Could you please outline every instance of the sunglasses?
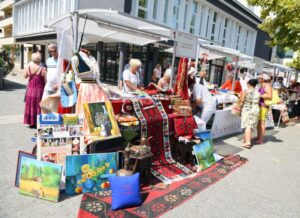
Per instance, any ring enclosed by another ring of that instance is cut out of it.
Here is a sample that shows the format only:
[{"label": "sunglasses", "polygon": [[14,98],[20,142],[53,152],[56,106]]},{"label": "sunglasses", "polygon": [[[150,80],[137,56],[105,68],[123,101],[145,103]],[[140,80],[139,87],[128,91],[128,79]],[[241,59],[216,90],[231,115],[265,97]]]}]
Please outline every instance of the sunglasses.
[{"label": "sunglasses", "polygon": [[56,52],[58,50],[52,50],[50,51],[49,49],[49,53]]}]

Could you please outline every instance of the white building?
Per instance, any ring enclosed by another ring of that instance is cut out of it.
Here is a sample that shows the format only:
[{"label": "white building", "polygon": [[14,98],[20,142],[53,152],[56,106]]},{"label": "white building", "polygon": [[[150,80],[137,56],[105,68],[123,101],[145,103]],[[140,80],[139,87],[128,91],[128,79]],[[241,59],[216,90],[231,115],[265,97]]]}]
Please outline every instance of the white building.
[{"label": "white building", "polygon": [[[258,29],[256,26],[262,22],[254,13],[241,3],[235,0],[137,0],[97,0],[23,0],[18,2],[14,5],[13,16],[14,26],[13,35],[18,43],[29,43],[43,45],[55,40],[56,34],[43,26],[51,19],[71,11],[84,8],[111,8],[115,10],[122,11],[141,18],[185,32],[190,33],[230,48],[236,49],[246,54],[269,60],[271,54],[270,49],[264,43],[267,38],[267,34]],[[141,47],[126,45],[126,58],[125,62],[131,57],[136,57],[141,59],[145,64],[145,69],[147,74],[151,74],[153,67],[156,63],[164,63],[170,61],[170,57],[159,48],[153,45],[149,45]],[[116,81],[119,69],[118,62],[120,47],[119,43],[113,43],[100,45],[105,55],[102,59],[102,63],[101,68],[104,73],[103,80]],[[220,71],[223,71],[224,61],[210,63]],[[95,44],[90,47],[95,49]]]}]

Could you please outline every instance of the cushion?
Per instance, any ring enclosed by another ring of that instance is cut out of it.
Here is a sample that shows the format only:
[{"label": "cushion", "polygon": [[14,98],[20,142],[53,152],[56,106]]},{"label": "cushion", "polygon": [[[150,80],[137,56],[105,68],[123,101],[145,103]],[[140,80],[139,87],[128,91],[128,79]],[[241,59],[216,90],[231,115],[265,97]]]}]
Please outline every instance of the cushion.
[{"label": "cushion", "polygon": [[195,129],[197,129],[197,125],[192,115],[188,117],[180,117],[174,118],[174,123],[175,133],[177,137],[182,136],[191,136],[194,134],[193,131]]},{"label": "cushion", "polygon": [[112,210],[116,210],[134,206],[139,206],[142,202],[141,198],[140,191],[139,173],[137,173],[131,176],[114,176],[109,178],[111,190],[112,190],[112,204],[111,208]]}]

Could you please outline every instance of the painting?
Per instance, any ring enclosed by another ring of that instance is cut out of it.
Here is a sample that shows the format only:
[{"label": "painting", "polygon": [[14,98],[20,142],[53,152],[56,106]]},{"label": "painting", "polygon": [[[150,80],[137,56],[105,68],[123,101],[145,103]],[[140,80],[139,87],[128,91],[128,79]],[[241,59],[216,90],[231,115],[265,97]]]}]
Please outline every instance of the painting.
[{"label": "painting", "polygon": [[84,112],[87,123],[91,137],[92,141],[99,141],[122,136],[121,135],[120,130],[116,121],[111,102],[107,101],[105,102],[91,103],[87,103],[83,104]]},{"label": "painting", "polygon": [[33,154],[22,151],[19,151],[18,154],[18,159],[16,172],[15,181],[15,186],[18,187],[19,187],[20,173],[21,168],[21,164],[22,158],[26,157],[28,158],[35,159],[37,158],[35,154],[34,156]]},{"label": "painting", "polygon": [[111,153],[102,153],[82,155],[71,155],[66,157],[66,187],[65,191],[67,195],[79,194],[87,192],[95,192],[103,190],[107,190],[111,187],[107,177],[114,176],[118,168],[118,153],[113,152]]},{"label": "painting", "polygon": [[201,132],[197,132],[195,136],[201,139],[201,143],[193,146],[193,149],[198,165],[199,166],[201,171],[202,171],[208,168],[214,164],[216,163],[213,153],[214,152],[212,140],[210,131],[203,131]]},{"label": "painting", "polygon": [[46,162],[36,160],[29,158],[24,157],[21,162],[20,183],[19,192],[22,194],[31,196],[51,201],[56,202],[59,200],[60,184],[62,170],[62,166]]}]

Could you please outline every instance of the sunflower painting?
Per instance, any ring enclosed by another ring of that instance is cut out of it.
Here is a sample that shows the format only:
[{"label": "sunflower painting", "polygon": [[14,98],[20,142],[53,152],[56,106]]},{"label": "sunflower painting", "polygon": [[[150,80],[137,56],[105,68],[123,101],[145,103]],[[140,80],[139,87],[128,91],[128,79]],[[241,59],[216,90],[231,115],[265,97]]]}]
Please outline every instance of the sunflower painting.
[{"label": "sunflower painting", "polygon": [[107,178],[114,175],[118,169],[118,154],[114,152],[111,153],[105,153],[82,155],[73,155],[67,156],[66,161],[66,194],[70,195],[74,194],[78,194],[88,192],[96,192],[102,190],[109,190],[110,185]]}]

